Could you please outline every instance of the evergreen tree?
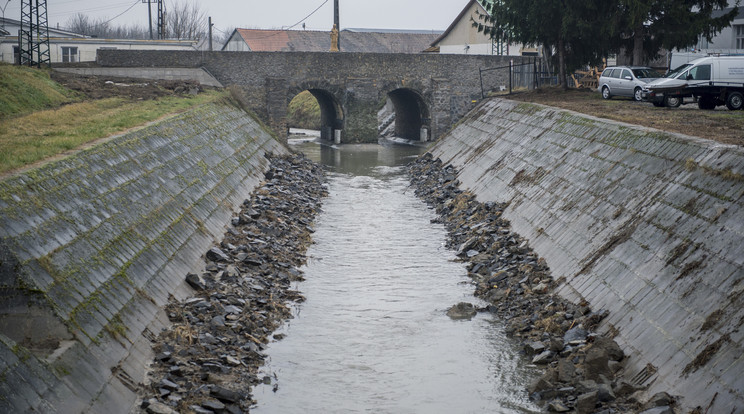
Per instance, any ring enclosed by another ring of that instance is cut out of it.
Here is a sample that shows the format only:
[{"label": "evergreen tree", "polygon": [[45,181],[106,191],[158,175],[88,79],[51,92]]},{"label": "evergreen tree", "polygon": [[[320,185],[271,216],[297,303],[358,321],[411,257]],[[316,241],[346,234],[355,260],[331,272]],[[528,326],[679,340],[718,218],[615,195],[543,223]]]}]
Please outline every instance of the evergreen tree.
[{"label": "evergreen tree", "polygon": [[608,52],[619,45],[616,33],[622,10],[615,1],[601,0],[491,0],[483,3],[488,14],[478,16],[480,21],[474,21],[472,25],[491,37],[504,35],[513,40],[524,44],[544,46],[544,50],[555,50],[560,82],[567,89],[567,73],[584,65],[598,65]]},{"label": "evergreen tree", "polygon": [[[671,50],[677,48],[683,48],[695,45],[701,35],[709,41],[724,28],[730,25],[737,13],[736,7],[726,14],[716,18],[711,17],[712,11],[724,9],[728,6],[728,0],[620,0],[620,6],[623,10],[624,22],[620,35],[624,40],[624,46],[632,58],[633,64],[639,64],[648,59],[652,59],[657,56],[660,49]],[[734,5],[739,7],[739,0]]]}]

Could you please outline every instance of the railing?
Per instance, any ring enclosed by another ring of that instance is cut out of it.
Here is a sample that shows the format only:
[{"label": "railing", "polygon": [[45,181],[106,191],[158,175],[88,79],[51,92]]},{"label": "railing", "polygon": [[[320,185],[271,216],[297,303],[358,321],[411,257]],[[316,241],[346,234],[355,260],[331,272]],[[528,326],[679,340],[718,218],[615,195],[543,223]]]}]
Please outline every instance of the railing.
[{"label": "railing", "polygon": [[503,77],[497,75],[501,74],[493,71],[501,71],[508,70],[508,91],[510,95],[514,88],[522,88],[533,89],[545,85],[553,85],[558,83],[557,77],[550,71],[547,68],[543,61],[537,58],[533,58],[531,62],[515,64],[512,60],[508,66],[504,66],[489,68],[479,68],[479,74],[482,98],[485,98],[487,92],[496,91],[506,91],[507,85],[502,83]]}]

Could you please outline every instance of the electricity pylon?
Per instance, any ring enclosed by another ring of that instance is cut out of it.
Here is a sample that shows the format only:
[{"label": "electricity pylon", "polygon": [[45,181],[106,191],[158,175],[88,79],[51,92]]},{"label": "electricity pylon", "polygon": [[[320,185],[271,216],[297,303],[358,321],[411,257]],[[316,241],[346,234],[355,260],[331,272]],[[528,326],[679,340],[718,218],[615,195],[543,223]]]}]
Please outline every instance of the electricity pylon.
[{"label": "electricity pylon", "polygon": [[21,15],[21,26],[19,32],[19,44],[20,64],[24,65],[41,67],[42,63],[50,67],[50,54],[48,28],[47,5],[46,0],[22,0]]}]

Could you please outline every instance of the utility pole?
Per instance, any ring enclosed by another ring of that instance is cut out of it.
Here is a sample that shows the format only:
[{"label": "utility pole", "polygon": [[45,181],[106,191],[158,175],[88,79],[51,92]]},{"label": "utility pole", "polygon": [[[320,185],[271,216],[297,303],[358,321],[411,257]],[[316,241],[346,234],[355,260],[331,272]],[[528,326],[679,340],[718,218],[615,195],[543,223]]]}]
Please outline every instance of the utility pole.
[{"label": "utility pole", "polygon": [[334,24],[337,29],[339,32],[338,36],[338,40],[337,42],[339,51],[341,51],[341,40],[340,31],[341,31],[339,19],[339,0],[334,0]]},{"label": "utility pole", "polygon": [[208,18],[208,26],[209,30],[208,33],[209,47],[209,51],[213,51],[213,46],[212,27],[213,27],[211,15]]},{"label": "utility pole", "polygon": [[151,4],[151,0],[142,0],[142,3],[147,3],[148,5],[148,16],[149,30],[150,40],[153,40],[153,32],[152,21]]}]

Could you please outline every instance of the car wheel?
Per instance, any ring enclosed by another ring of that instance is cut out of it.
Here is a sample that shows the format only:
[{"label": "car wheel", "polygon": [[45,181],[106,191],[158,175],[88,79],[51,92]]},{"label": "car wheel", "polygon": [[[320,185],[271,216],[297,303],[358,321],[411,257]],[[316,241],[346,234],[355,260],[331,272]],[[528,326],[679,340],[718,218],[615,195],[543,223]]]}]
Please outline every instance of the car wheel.
[{"label": "car wheel", "polygon": [[702,96],[704,97],[700,97],[698,101],[698,105],[699,109],[704,110],[711,110],[715,109],[716,105],[715,101],[713,99],[709,98]]},{"label": "car wheel", "polygon": [[744,105],[744,96],[739,92],[731,92],[727,97],[726,101],[726,105],[729,110],[737,110],[741,109]]},{"label": "car wheel", "polygon": [[642,101],[642,97],[641,92],[642,94],[642,90],[640,87],[636,87],[634,90],[634,92],[633,97],[635,101]]},{"label": "car wheel", "polygon": [[602,97],[605,99],[610,99],[612,95],[610,93],[609,87],[605,86],[602,88]]},{"label": "car wheel", "polygon": [[666,95],[664,97],[664,106],[671,108],[676,108],[680,106],[681,104],[682,98],[678,96],[674,96]]}]

